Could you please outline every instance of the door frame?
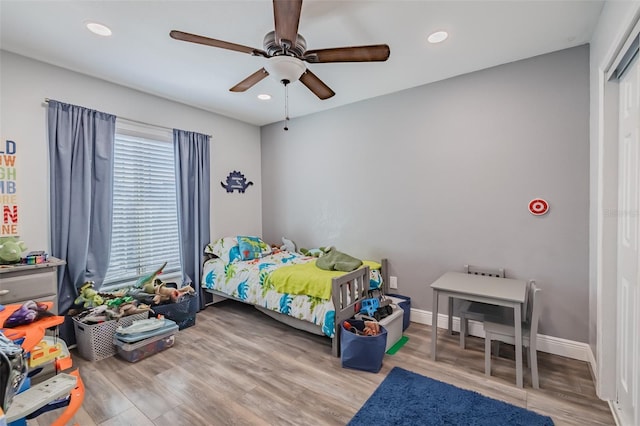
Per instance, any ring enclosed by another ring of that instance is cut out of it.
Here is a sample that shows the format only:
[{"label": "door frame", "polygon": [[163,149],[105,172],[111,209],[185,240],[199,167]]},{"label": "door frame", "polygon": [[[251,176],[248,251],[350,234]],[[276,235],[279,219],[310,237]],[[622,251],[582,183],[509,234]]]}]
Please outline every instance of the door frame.
[{"label": "door frame", "polygon": [[[617,279],[618,199],[618,129],[619,83],[607,80],[620,52],[640,24],[640,7],[629,22],[622,30],[598,70],[598,89],[600,102],[597,116],[599,133],[597,140],[597,199],[594,213],[596,220],[596,233],[595,238],[596,254],[595,258],[596,302],[596,369],[595,374],[597,395],[602,399],[612,401],[616,400],[617,332]],[[612,408],[612,413],[616,416],[616,410]]]}]

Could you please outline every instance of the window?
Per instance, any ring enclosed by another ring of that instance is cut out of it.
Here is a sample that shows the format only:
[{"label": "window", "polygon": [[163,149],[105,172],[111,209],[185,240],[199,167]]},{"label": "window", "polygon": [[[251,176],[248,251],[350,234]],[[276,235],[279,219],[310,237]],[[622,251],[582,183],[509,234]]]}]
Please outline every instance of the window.
[{"label": "window", "polygon": [[139,276],[152,272],[167,262],[162,275],[162,280],[175,279],[181,281],[181,273],[174,158],[172,135],[171,131],[119,121],[117,121],[114,156],[113,221],[110,261],[102,289],[109,290],[132,285]]}]

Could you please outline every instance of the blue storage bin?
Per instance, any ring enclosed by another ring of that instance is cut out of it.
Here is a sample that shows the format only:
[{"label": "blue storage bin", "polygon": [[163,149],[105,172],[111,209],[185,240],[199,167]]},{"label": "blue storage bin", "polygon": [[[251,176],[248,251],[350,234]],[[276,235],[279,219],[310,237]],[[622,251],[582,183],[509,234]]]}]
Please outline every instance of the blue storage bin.
[{"label": "blue storage bin", "polygon": [[397,294],[387,294],[387,296],[403,300],[397,303],[399,307],[403,309],[404,313],[403,320],[403,331],[409,327],[410,323],[411,299],[410,297],[405,296]]},{"label": "blue storage bin", "polygon": [[[341,354],[341,363],[343,368],[348,368],[372,372],[376,373],[380,371],[386,348],[387,334],[387,330],[380,326],[380,334],[373,336],[365,336],[356,334],[344,328],[344,322],[340,324],[341,330],[340,340]],[[364,330],[364,321],[351,319],[347,321],[353,326],[359,330]]]},{"label": "blue storage bin", "polygon": [[182,301],[175,303],[171,303],[160,305],[156,305],[152,306],[152,311],[154,312],[155,316],[162,315],[166,318],[176,322],[180,330],[195,325],[198,308],[198,298],[192,295],[185,295]]}]

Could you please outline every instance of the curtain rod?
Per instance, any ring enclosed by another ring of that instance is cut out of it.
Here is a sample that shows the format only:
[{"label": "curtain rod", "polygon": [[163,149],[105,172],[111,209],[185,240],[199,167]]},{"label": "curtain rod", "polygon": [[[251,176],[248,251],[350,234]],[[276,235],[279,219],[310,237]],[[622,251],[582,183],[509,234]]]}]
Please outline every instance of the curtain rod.
[{"label": "curtain rod", "polygon": [[[147,126],[151,126],[159,128],[166,130],[173,131],[173,129],[165,126],[157,125],[143,122],[125,117],[116,116],[116,118],[117,118],[138,124]],[[44,102],[48,104],[50,100],[49,98],[44,98]],[[207,134],[210,138],[213,138],[213,135]]]}]

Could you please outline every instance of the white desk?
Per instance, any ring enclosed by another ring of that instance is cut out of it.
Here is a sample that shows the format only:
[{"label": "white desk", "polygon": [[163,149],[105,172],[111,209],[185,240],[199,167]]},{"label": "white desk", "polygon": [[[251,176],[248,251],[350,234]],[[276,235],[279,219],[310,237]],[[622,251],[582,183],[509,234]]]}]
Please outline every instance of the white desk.
[{"label": "white desk", "polygon": [[[453,272],[447,272],[430,285],[433,291],[432,330],[431,353],[432,360],[436,361],[437,333],[438,303],[439,296],[443,295],[449,298],[453,297],[514,308],[514,315],[516,364],[516,382],[518,387],[523,387],[522,358],[522,331],[521,327],[522,307],[525,301],[527,286],[527,282],[523,280],[500,278]],[[450,322],[452,313],[448,312]]]}]

